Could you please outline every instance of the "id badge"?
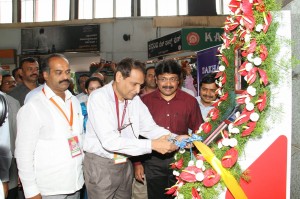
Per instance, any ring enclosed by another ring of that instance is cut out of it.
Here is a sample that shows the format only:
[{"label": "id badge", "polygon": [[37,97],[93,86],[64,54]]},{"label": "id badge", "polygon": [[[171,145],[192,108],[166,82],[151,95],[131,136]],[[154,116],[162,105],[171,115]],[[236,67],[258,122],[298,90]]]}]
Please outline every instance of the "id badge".
[{"label": "id badge", "polygon": [[114,164],[119,164],[128,162],[127,161],[127,157],[124,156],[119,154],[114,154]]},{"label": "id badge", "polygon": [[69,138],[68,137],[68,141],[71,154],[72,158],[77,157],[75,156],[81,155],[81,150],[79,146],[78,136],[74,136]]}]

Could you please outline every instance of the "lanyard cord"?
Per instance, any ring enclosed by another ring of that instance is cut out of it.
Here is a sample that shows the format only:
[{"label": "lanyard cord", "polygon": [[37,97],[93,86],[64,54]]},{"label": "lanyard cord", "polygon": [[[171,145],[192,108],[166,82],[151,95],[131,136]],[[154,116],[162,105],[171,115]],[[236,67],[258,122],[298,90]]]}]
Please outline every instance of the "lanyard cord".
[{"label": "lanyard cord", "polygon": [[[71,129],[72,129],[73,123],[73,111],[72,100],[70,103],[70,121],[67,116],[63,110],[61,108],[53,99],[54,98],[50,98],[50,100],[58,109],[64,116],[69,124]],[[44,87],[42,90],[45,95],[46,95],[44,89]]]},{"label": "lanyard cord", "polygon": [[119,117],[119,101],[115,92],[114,93],[116,107],[116,111],[118,123],[118,130],[120,133],[121,129],[122,125],[123,125],[126,112],[126,110],[128,102],[129,101],[125,100],[125,103],[122,116],[121,122],[120,124]]}]

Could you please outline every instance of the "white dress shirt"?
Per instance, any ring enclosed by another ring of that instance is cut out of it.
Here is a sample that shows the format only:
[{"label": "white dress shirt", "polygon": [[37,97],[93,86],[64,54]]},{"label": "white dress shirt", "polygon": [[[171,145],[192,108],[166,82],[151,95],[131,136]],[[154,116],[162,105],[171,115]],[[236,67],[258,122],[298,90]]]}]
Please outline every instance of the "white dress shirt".
[{"label": "white dress shirt", "polygon": [[[147,107],[141,100],[139,96],[135,96],[132,100],[128,100],[128,103],[124,120],[124,124],[132,123],[132,125],[127,126],[120,134],[118,130],[118,124],[115,99],[112,82],[103,87],[92,92],[89,98],[88,104],[88,113],[87,130],[84,143],[84,151],[98,155],[106,158],[113,159],[114,153],[120,153],[129,156],[134,156],[151,153],[152,149],[151,144],[151,140],[145,139],[138,139],[139,135],[143,136],[150,139],[155,139],[160,137],[160,136],[169,134],[170,132],[162,127],[158,126],[154,121]],[[124,108],[124,102],[119,101],[119,117],[121,122]]]},{"label": "white dress shirt", "polygon": [[[82,166],[83,154],[72,158],[68,139],[74,136],[78,136],[79,143],[83,142],[81,138],[83,131],[83,117],[81,113],[81,108],[77,98],[72,95],[69,91],[65,91],[66,96],[64,101],[58,96],[45,84],[43,90],[32,97],[19,111],[17,117],[17,126],[18,130],[17,134],[15,155],[17,160],[19,174],[23,187],[26,198],[35,196],[40,193],[43,195],[49,195],[68,194],[73,193],[81,189],[84,182],[83,177]],[[60,110],[50,100],[51,97],[64,112],[69,119],[71,110],[70,104],[72,101],[73,111],[73,125],[71,130],[69,123]]]},{"label": "white dress shirt", "polygon": [[82,102],[86,103],[88,99],[89,96],[83,92],[77,95],[76,96],[79,102],[82,103]]},{"label": "white dress shirt", "polygon": [[200,106],[200,109],[204,122],[206,118],[209,111],[215,107],[213,106],[204,106],[201,101],[201,97],[199,96],[196,97],[196,98]]}]

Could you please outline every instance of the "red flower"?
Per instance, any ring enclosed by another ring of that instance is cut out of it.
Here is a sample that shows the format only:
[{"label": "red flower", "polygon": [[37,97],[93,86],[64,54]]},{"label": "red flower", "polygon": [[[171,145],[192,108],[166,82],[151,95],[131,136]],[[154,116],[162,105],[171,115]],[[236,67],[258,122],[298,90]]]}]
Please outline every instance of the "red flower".
[{"label": "red flower", "polygon": [[220,176],[216,171],[212,169],[209,169],[204,172],[204,177],[203,182],[204,186],[208,187],[212,187],[214,185],[219,182],[220,178]]},{"label": "red flower", "polygon": [[265,12],[262,14],[264,15],[264,19],[265,23],[263,27],[263,32],[266,33],[270,25],[272,20],[272,16],[270,12],[268,12],[267,16],[265,16]]},{"label": "red flower", "polygon": [[244,15],[253,15],[252,4],[248,1],[250,0],[243,0],[241,6],[242,12],[243,10]]},{"label": "red flower", "polygon": [[172,193],[174,197],[175,196],[177,195],[176,192],[178,189],[179,188],[177,184],[176,184],[170,188],[167,188],[167,192],[165,192],[165,194],[170,195],[172,195]]},{"label": "red flower", "polygon": [[209,118],[210,116],[213,121],[217,119],[219,116],[219,109],[215,108],[214,108],[210,110],[208,114]]},{"label": "red flower", "polygon": [[241,135],[243,137],[250,135],[252,133],[256,126],[256,122],[250,122],[247,124],[248,125],[243,127],[247,129],[243,131]]},{"label": "red flower", "polygon": [[227,93],[229,92],[226,93],[222,96],[220,97],[220,101],[224,101],[227,100],[229,94]]},{"label": "red flower", "polygon": [[260,57],[263,62],[267,57],[268,55],[267,47],[266,46],[262,44],[260,47]]},{"label": "red flower", "polygon": [[197,181],[196,176],[197,173],[201,173],[202,171],[201,169],[196,167],[197,166],[189,166],[187,167],[183,170],[182,171],[180,175],[179,174],[179,178],[183,180],[183,181],[190,182],[195,182]]},{"label": "red flower", "polygon": [[192,188],[192,199],[201,199],[201,196],[199,195],[197,190],[193,187]]},{"label": "red flower", "polygon": [[255,52],[256,47],[257,43],[256,44],[256,39],[255,38],[251,40],[249,48],[247,50],[248,54],[251,53]]},{"label": "red flower", "polygon": [[221,162],[222,162],[222,166],[226,168],[230,168],[237,162],[238,156],[238,151],[234,148],[232,148],[228,150],[224,155]]},{"label": "red flower", "polygon": [[265,10],[265,6],[263,1],[261,0],[255,0],[254,3],[256,10],[260,12],[264,12]]},{"label": "red flower", "polygon": [[229,63],[226,57],[222,54],[221,60],[226,64],[227,67],[229,64]]},{"label": "red flower", "polygon": [[266,73],[263,69],[259,69],[258,67],[258,71],[261,78],[261,81],[264,83],[265,87],[268,83],[268,78]]},{"label": "red flower", "polygon": [[226,73],[223,73],[221,82],[223,86],[226,82],[227,78],[226,77]]},{"label": "red flower", "polygon": [[250,86],[254,81],[255,83],[256,78],[257,74],[256,76],[257,68],[258,67],[254,67],[248,72],[247,77],[247,82]]},{"label": "red flower", "polygon": [[183,159],[182,157],[181,159],[180,159],[176,162],[175,163],[171,163],[171,167],[172,169],[176,169],[177,167],[177,169],[181,169],[183,165],[184,160]]},{"label": "red flower", "polygon": [[250,116],[254,111],[255,110],[249,111],[245,108],[244,109],[240,116],[234,121],[234,125],[237,126],[238,126],[244,123],[249,121],[250,117]]},{"label": "red flower", "polygon": [[243,62],[243,63],[240,67],[238,73],[239,71],[242,76],[246,76],[248,72],[246,70],[246,64],[250,63],[247,61]]},{"label": "red flower", "polygon": [[241,4],[241,1],[239,0],[231,0],[231,1],[228,6],[230,10],[234,13],[238,10],[236,9],[239,9]]},{"label": "red flower", "polygon": [[236,97],[236,102],[239,104],[245,104],[246,102],[244,101],[248,98],[247,97],[253,98],[246,92],[248,91],[244,91],[240,96]]},{"label": "red flower", "polygon": [[265,106],[266,106],[267,98],[266,92],[264,92],[259,98],[257,102],[256,101],[257,107],[260,112],[264,110]]},{"label": "red flower", "polygon": [[204,132],[205,134],[206,132],[206,134],[210,132],[212,128],[212,125],[208,122],[206,122],[201,125],[201,126]]}]

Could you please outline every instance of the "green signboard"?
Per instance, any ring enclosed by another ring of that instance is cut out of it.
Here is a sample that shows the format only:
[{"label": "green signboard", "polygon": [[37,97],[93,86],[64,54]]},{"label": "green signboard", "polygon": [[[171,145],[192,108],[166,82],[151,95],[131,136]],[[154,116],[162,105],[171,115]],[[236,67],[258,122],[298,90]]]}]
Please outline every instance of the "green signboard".
[{"label": "green signboard", "polygon": [[222,44],[221,36],[223,33],[223,28],[184,28],[178,31],[154,40],[148,41],[148,58],[158,57],[159,56],[164,56],[173,53],[184,51],[198,51]]},{"label": "green signboard", "polygon": [[222,34],[223,34],[224,30],[223,28],[183,28],[181,32],[182,36],[181,40],[182,40],[182,50],[198,51],[222,44],[223,42],[221,38]]}]

